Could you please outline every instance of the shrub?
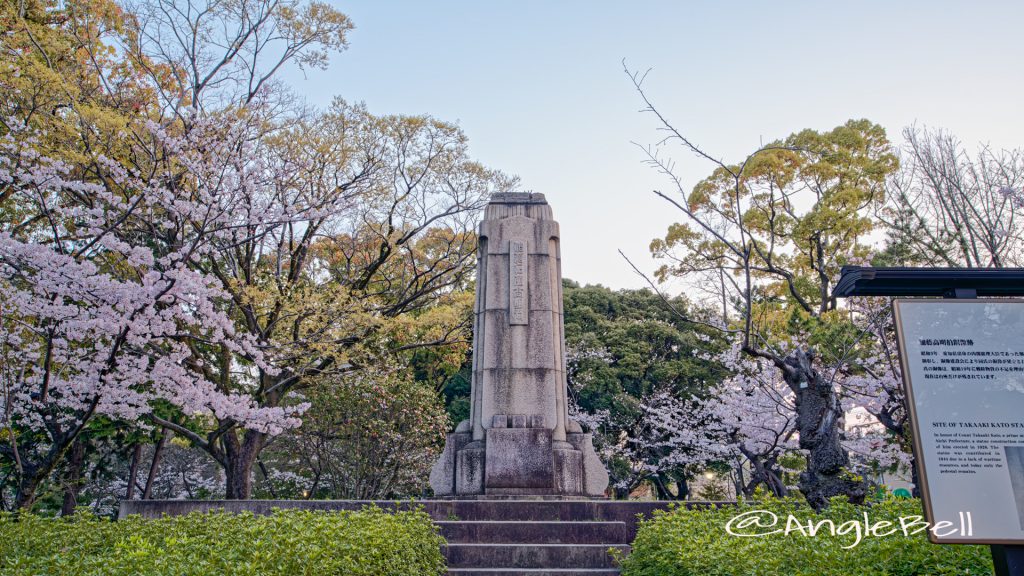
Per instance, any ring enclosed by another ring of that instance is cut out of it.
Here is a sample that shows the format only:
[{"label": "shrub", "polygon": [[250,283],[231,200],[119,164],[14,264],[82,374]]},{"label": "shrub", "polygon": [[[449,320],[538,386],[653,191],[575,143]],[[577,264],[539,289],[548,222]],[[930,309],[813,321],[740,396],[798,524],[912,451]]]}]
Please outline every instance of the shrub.
[{"label": "shrub", "polygon": [[318,380],[317,385],[304,392],[304,400],[311,403],[300,428],[277,437],[274,442],[260,457],[278,471],[259,484],[263,497],[352,499],[369,500],[420,495],[427,486],[425,482],[443,446],[448,425],[446,413],[435,390],[400,372],[364,371],[342,377],[325,377]]},{"label": "shrub", "polygon": [[297,575],[396,576],[444,574],[445,565],[441,552],[443,540],[427,515],[421,511],[386,512],[378,508],[367,508],[357,512],[278,510],[268,516],[222,513],[193,514],[149,520],[134,516],[116,522],[82,514],[67,518],[47,518],[31,515],[0,515],[0,575],[157,576],[257,575],[262,576]]},{"label": "shrub", "polygon": [[758,537],[735,536],[726,531],[726,524],[740,513],[766,509],[776,515],[779,523],[772,528],[748,527],[742,530],[733,522],[733,532],[750,534],[785,528],[790,514],[803,526],[830,519],[838,529],[844,522],[855,520],[863,525],[865,511],[872,525],[882,521],[899,522],[900,517],[922,516],[920,500],[888,499],[866,506],[856,506],[839,499],[819,515],[796,499],[767,499],[730,507],[690,510],[680,507],[656,513],[653,518],[641,523],[631,554],[623,563],[623,576],[673,576],[696,575],[707,576],[776,575],[823,576],[992,574],[992,565],[988,546],[936,545],[929,543],[924,533],[906,536],[900,532],[887,536],[864,536],[858,544],[855,531],[832,535],[825,524],[815,536],[806,536],[795,530]]}]

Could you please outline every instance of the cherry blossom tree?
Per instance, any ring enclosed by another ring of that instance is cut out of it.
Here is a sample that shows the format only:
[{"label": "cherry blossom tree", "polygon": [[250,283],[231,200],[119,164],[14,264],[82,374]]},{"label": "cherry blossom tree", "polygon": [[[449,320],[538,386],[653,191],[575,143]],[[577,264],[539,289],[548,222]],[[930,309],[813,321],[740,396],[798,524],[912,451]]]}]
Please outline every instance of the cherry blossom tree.
[{"label": "cherry blossom tree", "polygon": [[[769,361],[742,354],[741,341],[736,340],[731,347],[717,357],[733,374],[716,387],[712,396],[700,403],[700,408],[709,414],[708,420],[726,446],[724,460],[736,462],[737,492],[751,496],[757,486],[763,484],[778,497],[788,495],[788,489],[783,479],[783,456],[800,452],[794,393]],[[886,347],[891,341],[891,333],[880,334],[873,331],[855,335],[861,349],[859,357],[848,355],[836,359],[822,351],[819,369],[833,377],[841,398],[844,430],[840,437],[841,446],[851,454],[850,471],[856,473],[896,467],[906,468],[909,464],[909,439],[904,435],[906,418],[895,350]],[[854,303],[867,309],[857,316],[859,329],[884,328],[878,324],[888,317],[885,299],[873,299],[869,302]],[[807,334],[791,339],[790,343],[812,339]],[[750,470],[750,479],[744,479],[744,469]]]},{"label": "cherry blossom tree", "polygon": [[[514,186],[514,181],[469,159],[466,138],[457,126],[425,116],[377,116],[339,99],[328,110],[312,110],[275,78],[284,65],[323,69],[330,53],[344,49],[351,24],[344,15],[322,2],[295,0],[247,0],[223,3],[198,0],[144,0],[126,10],[105,1],[98,16],[76,3],[34,6],[10,15],[19,27],[16,65],[0,67],[0,89],[7,95],[0,133],[8,136],[0,211],[11,245],[4,253],[10,299],[4,298],[5,352],[23,363],[7,363],[5,424],[42,427],[47,406],[71,397],[57,380],[80,378],[70,366],[90,346],[95,381],[119,380],[119,388],[81,397],[69,422],[43,436],[12,435],[4,450],[19,485],[18,506],[24,506],[96,415],[171,432],[204,450],[224,469],[228,498],[248,498],[258,453],[270,437],[296,425],[306,403],[295,394],[329,372],[339,374],[364,369],[382,349],[398,355],[433,346],[461,355],[468,298],[461,294],[472,274],[475,218],[491,191]],[[82,327],[64,317],[71,303],[97,316]],[[60,76],[75,79],[37,91],[40,81],[56,77],[50,64],[61,64]],[[47,374],[31,393],[35,359]]]},{"label": "cherry blossom tree", "polygon": [[241,385],[230,390],[207,378],[209,360],[194,354],[197,345],[230,352],[245,371],[280,371],[267,363],[258,337],[238,331],[220,281],[199,265],[228,246],[277,226],[303,226],[321,206],[290,202],[266,184],[284,173],[258,153],[260,140],[275,121],[303,109],[273,78],[288,63],[322,69],[330,52],[343,49],[351,24],[344,15],[323,3],[298,0],[247,0],[227,3],[184,0],[147,0],[125,9],[111,0],[40,1],[0,7],[6,25],[0,80],[0,154],[0,223],[3,293],[0,302],[4,385],[0,482],[13,493],[4,506],[26,507],[69,450],[97,417],[115,418],[127,426],[143,426],[155,416],[154,403],[199,422],[214,415],[268,434],[296,425],[303,406],[259,406]]},{"label": "cherry blossom tree", "polygon": [[[699,409],[708,415],[706,419],[716,441],[714,448],[722,460],[735,463],[734,470],[738,494],[752,495],[757,486],[764,485],[776,496],[783,497],[789,493],[783,480],[780,460],[785,454],[799,449],[793,392],[780,377],[775,366],[761,358],[752,358],[741,353],[741,341],[736,340],[731,347],[717,357],[729,370],[732,375],[719,384],[711,396],[699,403]],[[744,469],[749,469],[750,479],[745,478]]]},{"label": "cherry blossom tree", "polygon": [[907,408],[897,347],[890,299],[875,297],[848,298],[847,307],[859,351],[846,359],[846,363],[837,370],[837,384],[841,391],[844,412],[858,421],[849,423],[853,429],[844,442],[863,464],[883,469],[909,470],[916,490],[917,480],[913,460]]},{"label": "cherry blossom tree", "polygon": [[7,199],[25,213],[22,222],[6,223],[0,234],[0,301],[3,305],[0,339],[4,442],[0,454],[14,462],[16,490],[13,507],[29,508],[36,493],[89,423],[99,415],[134,422],[151,413],[155,403],[166,402],[193,418],[226,417],[246,427],[272,434],[297,425],[304,406],[262,407],[245,394],[223,390],[204,376],[202,360],[190,353],[190,342],[227,349],[269,372],[257,340],[237,333],[231,320],[217,303],[226,297],[215,278],[197,271],[193,264],[213,250],[217,241],[245,238],[265,222],[301,222],[306,211],[322,209],[297,200],[284,209],[266,195],[260,181],[266,171],[254,164],[245,124],[198,118],[189,131],[175,136],[153,122],[148,125],[148,147],[137,152],[159,159],[144,172],[100,154],[90,160],[91,177],[76,176],[77,168],[36,152],[32,130],[10,118],[0,144],[0,181]]},{"label": "cherry blossom tree", "polygon": [[[740,340],[734,340],[731,346],[717,354],[697,349],[691,352],[702,360],[720,364],[729,375],[710,386],[706,397],[681,397],[669,388],[654,390],[640,398],[635,418],[627,425],[628,433],[606,434],[618,430],[623,424],[611,425],[608,410],[590,413],[573,406],[572,416],[590,430],[601,432],[598,451],[611,468],[617,493],[628,494],[646,480],[652,482],[660,498],[687,498],[687,476],[704,470],[718,462],[732,466],[738,494],[751,496],[761,484],[780,497],[788,494],[782,461],[786,455],[800,452],[793,393],[771,362],[743,354]],[[571,350],[569,366],[577,365],[579,358],[611,360],[607,351]],[[576,385],[585,385],[588,371],[572,375]],[[666,484],[670,481],[677,486],[676,494]]]},{"label": "cherry blossom tree", "polygon": [[[657,390],[641,399],[640,414],[632,434],[624,439],[616,448],[616,453],[630,465],[630,473],[619,479],[615,487],[629,492],[644,480],[652,480],[659,499],[685,499],[689,497],[688,477],[714,461],[723,460],[728,454],[726,440],[712,413],[701,409],[700,401],[693,398],[686,400],[680,399],[670,390]],[[669,482],[677,486],[674,494],[670,487]]]}]

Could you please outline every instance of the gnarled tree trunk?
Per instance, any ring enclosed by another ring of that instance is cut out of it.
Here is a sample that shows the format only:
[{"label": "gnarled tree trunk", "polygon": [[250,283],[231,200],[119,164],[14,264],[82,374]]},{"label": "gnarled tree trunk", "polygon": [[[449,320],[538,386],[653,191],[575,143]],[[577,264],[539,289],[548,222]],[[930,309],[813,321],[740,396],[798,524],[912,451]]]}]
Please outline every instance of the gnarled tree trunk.
[{"label": "gnarled tree trunk", "polygon": [[819,510],[828,506],[831,496],[846,495],[852,503],[863,503],[866,493],[866,483],[848,471],[849,455],[840,443],[840,430],[842,411],[838,396],[831,382],[821,376],[813,367],[814,353],[797,350],[784,359],[783,376],[786,383],[794,392],[796,399],[797,425],[800,447],[808,450],[807,468],[800,476],[799,488],[811,506]]}]

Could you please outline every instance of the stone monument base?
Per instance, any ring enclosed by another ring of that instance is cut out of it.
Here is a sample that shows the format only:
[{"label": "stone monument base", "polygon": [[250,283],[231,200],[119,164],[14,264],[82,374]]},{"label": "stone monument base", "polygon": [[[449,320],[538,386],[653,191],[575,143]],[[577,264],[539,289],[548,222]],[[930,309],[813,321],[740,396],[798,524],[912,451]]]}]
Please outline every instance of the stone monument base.
[{"label": "stone monument base", "polygon": [[543,426],[543,422],[532,422],[519,415],[495,415],[491,427],[485,431],[483,440],[473,440],[469,421],[464,421],[448,436],[444,452],[431,471],[430,483],[438,497],[517,499],[548,496],[552,499],[604,498],[608,482],[607,472],[593,448],[592,436],[583,432],[578,423],[570,420],[565,441],[552,440],[552,430]]},{"label": "stone monument base", "polygon": [[[608,496],[582,496],[560,495],[545,495],[541,494],[527,495],[507,495],[485,494],[483,495],[467,495],[459,496],[459,500],[464,501],[512,501],[535,502],[576,502],[593,501],[598,502],[611,500]],[[446,500],[443,497],[438,500]]]}]

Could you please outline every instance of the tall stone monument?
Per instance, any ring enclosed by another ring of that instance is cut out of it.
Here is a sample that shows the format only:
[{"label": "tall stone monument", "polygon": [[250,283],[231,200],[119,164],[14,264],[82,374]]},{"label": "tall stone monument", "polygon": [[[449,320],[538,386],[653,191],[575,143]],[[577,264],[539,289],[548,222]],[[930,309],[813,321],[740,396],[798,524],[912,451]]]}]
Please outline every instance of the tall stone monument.
[{"label": "tall stone monument", "polygon": [[503,193],[493,195],[479,227],[478,272],[473,333],[471,416],[448,435],[444,452],[431,471],[430,481],[436,497],[506,497],[529,496],[601,497],[608,484],[608,474],[594,450],[591,435],[568,417],[561,277],[559,227],[542,193]]}]

